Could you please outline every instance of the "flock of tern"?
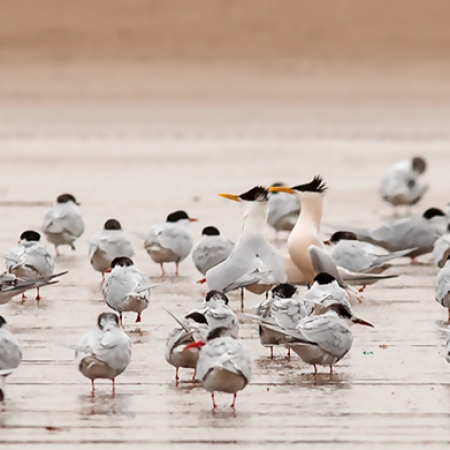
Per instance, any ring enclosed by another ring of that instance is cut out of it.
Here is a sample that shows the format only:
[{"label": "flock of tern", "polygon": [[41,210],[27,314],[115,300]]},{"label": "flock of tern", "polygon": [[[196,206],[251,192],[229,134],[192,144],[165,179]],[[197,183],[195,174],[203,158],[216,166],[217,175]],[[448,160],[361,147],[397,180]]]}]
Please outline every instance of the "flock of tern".
[{"label": "flock of tern", "polygon": [[[222,236],[215,226],[203,228],[202,236],[195,246],[189,231],[189,222],[196,221],[183,211],[170,212],[165,222],[153,226],[148,235],[142,235],[145,249],[153,261],[161,266],[162,276],[166,275],[164,264],[174,263],[177,276],[180,263],[190,255],[209,290],[202,305],[180,318],[167,311],[174,318],[174,326],[166,339],[166,361],[176,369],[175,378],[178,384],[180,368],[193,369],[192,381],[198,380],[211,395],[214,409],[216,405],[214,393],[218,391],[233,394],[233,409],[237,392],[245,388],[252,378],[252,356],[238,338],[239,322],[226,294],[235,290],[241,291],[241,312],[244,312],[244,291],[266,295],[253,309],[254,314],[242,314],[256,322],[261,344],[269,349],[272,358],[274,346],[286,347],[289,358],[292,351],[317,372],[317,366],[328,366],[332,375],[334,366],[351,350],[353,338],[350,326],[354,324],[374,326],[353,314],[352,304],[362,301],[364,286],[399,275],[385,273],[394,258],[409,257],[414,264],[418,256],[433,252],[434,259],[440,270],[436,280],[436,300],[450,311],[450,218],[440,209],[430,208],[420,216],[406,216],[371,231],[342,226],[325,242],[320,235],[324,195],[327,188],[323,179],[317,175],[312,181],[290,187],[278,182],[268,188],[256,186],[241,194],[218,194],[245,206],[240,235],[236,243]],[[97,327],[83,336],[76,345],[68,345],[74,350],[78,370],[92,382],[92,394],[96,378],[111,379],[115,391],[114,379],[126,370],[132,355],[132,344],[122,325],[122,313],[134,311],[138,323],[149,304],[151,290],[155,285],[133,263],[134,250],[116,218],[104,223],[104,229],[89,240],[90,265],[102,275],[102,294],[107,306],[115,312],[102,313],[97,320]],[[0,304],[7,303],[13,297],[37,288],[36,301],[40,300],[39,288],[58,282],[66,272],[54,273],[54,259],[37,231],[27,230],[21,233],[19,243],[4,255],[7,270],[0,277]],[[399,162],[383,174],[380,190],[382,198],[397,208],[415,205],[428,189],[419,183],[419,177],[427,169],[424,158],[416,157],[411,160]],[[84,225],[75,196],[63,193],[45,216],[42,230],[58,256],[61,245],[75,249],[74,243],[84,233]],[[0,399],[3,401],[5,380],[20,363],[22,355],[19,343],[6,327],[6,320],[0,315]],[[288,232],[288,253],[284,255],[267,239],[267,223],[278,233]],[[301,297],[297,285],[306,285],[308,290]],[[450,362],[450,339],[448,339],[446,356]]]}]

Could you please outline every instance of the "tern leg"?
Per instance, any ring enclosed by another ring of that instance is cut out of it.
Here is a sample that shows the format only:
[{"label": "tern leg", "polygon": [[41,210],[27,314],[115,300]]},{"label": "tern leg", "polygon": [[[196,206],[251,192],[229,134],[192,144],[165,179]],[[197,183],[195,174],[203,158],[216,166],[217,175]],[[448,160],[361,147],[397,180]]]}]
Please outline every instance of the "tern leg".
[{"label": "tern leg", "polygon": [[241,298],[240,296],[241,304],[241,312],[244,312],[244,288],[241,288]]},{"label": "tern leg", "polygon": [[235,409],[235,405],[236,401],[237,393],[234,393],[233,396],[233,401],[231,405],[229,406],[234,409]]},{"label": "tern leg", "polygon": [[138,313],[136,320],[136,323],[141,322],[141,315]]},{"label": "tern leg", "polygon": [[288,347],[287,352],[287,358],[289,362],[291,358],[291,352],[290,347]]},{"label": "tern leg", "polygon": [[59,249],[58,251],[58,247],[59,246],[55,245],[55,250],[56,256],[60,256]]},{"label": "tern leg", "polygon": [[41,298],[39,292],[39,287],[37,287],[37,294],[36,299],[38,303]]},{"label": "tern leg", "polygon": [[215,399],[214,394],[212,391],[211,396],[213,404],[213,412],[214,410],[217,406],[215,402]]},{"label": "tern leg", "polygon": [[450,323],[450,308],[448,311],[448,319]]},{"label": "tern leg", "polygon": [[271,346],[270,349],[270,359],[273,359],[274,358],[273,351],[273,346]]},{"label": "tern leg", "polygon": [[317,373],[317,367],[314,363],[313,367],[314,369],[313,375],[316,375]]},{"label": "tern leg", "polygon": [[26,296],[25,293],[22,293],[22,298],[21,302],[23,305],[25,298],[26,300]]},{"label": "tern leg", "polygon": [[333,366],[332,365],[328,366],[330,367],[330,376],[334,375],[333,374]]},{"label": "tern leg", "polygon": [[175,379],[175,383],[177,387],[178,386],[179,376],[179,369],[180,368],[176,367]]},{"label": "tern leg", "polygon": [[164,269],[163,263],[160,264],[161,270],[161,276],[164,276],[162,277],[166,276],[166,273]]},{"label": "tern leg", "polygon": [[91,379],[91,395],[94,396],[95,390],[94,379]]},{"label": "tern leg", "polygon": [[192,382],[195,383],[196,381],[196,370],[195,368],[192,376]]},{"label": "tern leg", "polygon": [[419,262],[415,256],[413,257],[411,257],[411,263],[414,264],[419,264]]},{"label": "tern leg", "polygon": [[115,380],[113,377],[112,382],[112,395],[114,398],[115,394]]},{"label": "tern leg", "polygon": [[366,289],[366,285],[362,286],[359,290],[358,288],[358,292],[362,293]]},{"label": "tern leg", "polygon": [[175,263],[176,267],[175,274],[177,276],[179,276],[179,264],[177,263]]},{"label": "tern leg", "polygon": [[123,327],[122,316],[122,312],[119,312],[119,321],[121,326]]},{"label": "tern leg", "polygon": [[101,286],[104,284],[105,280],[105,272],[102,272],[101,275],[102,275]]},{"label": "tern leg", "polygon": [[76,249],[73,243],[71,245],[70,243],[71,249],[75,251]]}]

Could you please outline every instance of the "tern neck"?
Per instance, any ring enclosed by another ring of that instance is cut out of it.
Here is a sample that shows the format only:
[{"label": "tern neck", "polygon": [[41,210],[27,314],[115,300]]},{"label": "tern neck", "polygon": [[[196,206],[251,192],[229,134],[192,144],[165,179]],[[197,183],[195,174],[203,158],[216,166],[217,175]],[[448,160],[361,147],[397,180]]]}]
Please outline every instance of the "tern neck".
[{"label": "tern neck", "polygon": [[249,202],[245,204],[245,210],[243,223],[241,233],[239,239],[240,242],[247,236],[251,235],[260,234],[266,237],[267,221],[267,202]]},{"label": "tern neck", "polygon": [[320,225],[322,216],[323,204],[323,195],[318,193],[301,192],[303,193],[296,194],[301,203],[301,212],[295,228],[299,227],[303,223],[308,222],[312,222],[317,230],[318,232],[320,229]]}]

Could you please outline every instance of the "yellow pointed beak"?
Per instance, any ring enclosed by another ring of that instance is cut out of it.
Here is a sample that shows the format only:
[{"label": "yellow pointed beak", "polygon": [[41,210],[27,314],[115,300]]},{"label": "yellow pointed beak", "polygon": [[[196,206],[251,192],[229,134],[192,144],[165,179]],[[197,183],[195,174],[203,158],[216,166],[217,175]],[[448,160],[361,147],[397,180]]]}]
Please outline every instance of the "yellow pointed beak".
[{"label": "yellow pointed beak", "polygon": [[241,201],[238,196],[229,194],[219,193],[218,196],[229,199],[234,201],[239,202]]},{"label": "yellow pointed beak", "polygon": [[278,192],[282,192],[291,194],[295,194],[295,190],[292,189],[292,188],[284,186],[275,186],[273,187],[269,187],[268,189],[269,191]]}]

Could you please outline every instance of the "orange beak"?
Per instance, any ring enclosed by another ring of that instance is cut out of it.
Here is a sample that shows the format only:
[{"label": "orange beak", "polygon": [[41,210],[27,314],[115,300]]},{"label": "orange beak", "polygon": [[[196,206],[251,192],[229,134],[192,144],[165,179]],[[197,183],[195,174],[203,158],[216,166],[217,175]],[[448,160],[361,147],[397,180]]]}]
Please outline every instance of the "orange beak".
[{"label": "orange beak", "polygon": [[112,269],[110,268],[112,267],[108,268],[105,272],[106,273],[110,273]]}]

